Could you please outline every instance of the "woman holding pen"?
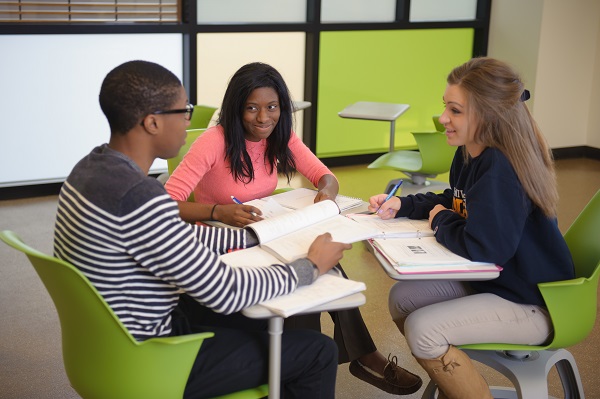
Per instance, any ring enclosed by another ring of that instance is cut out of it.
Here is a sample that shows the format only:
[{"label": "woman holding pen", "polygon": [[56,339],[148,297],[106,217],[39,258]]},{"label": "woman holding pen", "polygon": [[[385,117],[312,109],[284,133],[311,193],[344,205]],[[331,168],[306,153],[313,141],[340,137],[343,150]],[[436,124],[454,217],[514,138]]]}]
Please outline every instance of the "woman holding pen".
[{"label": "woman holding pen", "polygon": [[[251,63],[240,68],[232,78],[226,90],[217,125],[209,129],[197,139],[165,185],[168,192],[179,204],[182,219],[191,222],[206,220],[217,220],[229,225],[241,227],[261,219],[261,212],[258,208],[234,203],[232,196],[243,202],[271,195],[277,186],[279,173],[285,176],[289,181],[297,170],[319,189],[314,202],[337,197],[339,188],[337,180],[333,174],[306,146],[292,130],[293,121],[292,102],[286,85],[280,74],[271,66],[260,63]],[[192,191],[196,202],[192,203],[186,201]]]},{"label": "woman holding pen", "polygon": [[390,290],[389,305],[392,318],[407,341],[413,355],[435,383],[445,398],[477,399],[491,398],[490,390],[465,353],[455,345],[479,343],[502,343],[540,345],[552,337],[552,325],[537,283],[574,279],[573,263],[567,246],[558,227],[556,217],[558,198],[551,151],[524,102],[530,97],[518,75],[506,64],[495,59],[482,57],[473,59],[451,71],[443,98],[445,108],[439,120],[445,125],[448,144],[458,147],[450,172],[450,188],[439,194],[430,193],[396,197],[386,201],[383,194],[370,198],[370,207],[384,219],[403,216],[415,219],[428,219],[437,240],[453,252],[474,261],[491,262],[503,267],[499,277],[488,281],[428,280],[399,282]]},{"label": "woman holding pen", "polygon": [[[255,207],[234,202],[244,202],[270,195],[276,189],[278,172],[285,175],[289,182],[296,169],[319,189],[314,202],[335,198],[338,193],[338,181],[332,173],[302,142],[292,130],[293,120],[292,101],[285,81],[276,69],[264,63],[250,63],[240,68],[231,79],[225,93],[217,125],[209,129],[197,139],[167,182],[165,187],[170,195],[178,202],[182,219],[191,222],[206,220],[218,220],[227,224],[241,227],[260,219],[261,211]],[[377,349],[363,320],[359,310],[355,308],[343,311],[329,312],[335,324],[334,339],[339,347],[339,363],[351,362],[350,370],[353,375],[389,393],[400,395],[415,393],[423,384],[420,378],[398,366],[395,360],[388,361]],[[286,318],[285,328],[308,328],[320,330],[320,314]],[[196,203],[185,201],[193,190]]]}]

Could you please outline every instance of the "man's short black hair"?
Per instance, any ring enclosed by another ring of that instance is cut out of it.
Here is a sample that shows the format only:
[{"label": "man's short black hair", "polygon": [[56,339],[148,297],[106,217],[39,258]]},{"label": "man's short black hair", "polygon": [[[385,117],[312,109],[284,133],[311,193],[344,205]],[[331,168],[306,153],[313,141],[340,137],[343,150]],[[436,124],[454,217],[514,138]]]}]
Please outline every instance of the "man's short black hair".
[{"label": "man's short black hair", "polygon": [[112,134],[125,134],[141,121],[145,116],[153,112],[170,108],[177,101],[182,85],[178,77],[162,66],[152,62],[136,60],[124,63],[115,68],[107,74],[102,84],[99,97],[100,106],[108,121]]}]

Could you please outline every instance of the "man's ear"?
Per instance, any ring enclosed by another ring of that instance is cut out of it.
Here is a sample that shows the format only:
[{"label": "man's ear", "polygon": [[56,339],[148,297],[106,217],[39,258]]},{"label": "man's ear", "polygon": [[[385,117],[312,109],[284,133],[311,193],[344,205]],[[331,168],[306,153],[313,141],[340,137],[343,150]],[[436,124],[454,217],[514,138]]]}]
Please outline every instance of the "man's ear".
[{"label": "man's ear", "polygon": [[145,130],[150,134],[154,135],[158,133],[160,128],[160,120],[155,116],[157,115],[149,114],[148,115],[144,117],[141,123]]}]

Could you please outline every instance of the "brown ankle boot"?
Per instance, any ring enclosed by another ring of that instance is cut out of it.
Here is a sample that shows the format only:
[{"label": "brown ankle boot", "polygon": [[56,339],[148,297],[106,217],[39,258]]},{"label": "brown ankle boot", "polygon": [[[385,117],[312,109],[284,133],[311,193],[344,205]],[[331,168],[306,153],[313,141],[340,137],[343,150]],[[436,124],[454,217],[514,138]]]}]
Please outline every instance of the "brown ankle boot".
[{"label": "brown ankle boot", "polygon": [[436,359],[422,359],[416,358],[417,362],[425,369],[430,377],[436,384],[439,390],[449,399],[493,399],[487,383],[475,368],[469,357],[462,351],[451,345],[447,353]]}]

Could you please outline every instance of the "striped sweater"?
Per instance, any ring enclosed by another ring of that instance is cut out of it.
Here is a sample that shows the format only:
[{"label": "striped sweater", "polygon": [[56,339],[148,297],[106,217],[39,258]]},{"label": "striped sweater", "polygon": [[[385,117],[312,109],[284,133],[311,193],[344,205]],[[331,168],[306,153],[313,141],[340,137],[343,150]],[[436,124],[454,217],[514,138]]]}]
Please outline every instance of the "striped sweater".
[{"label": "striped sweater", "polygon": [[76,165],[60,191],[54,237],[54,255],[77,266],[98,290],[122,322],[136,339],[143,340],[151,337],[168,335],[171,331],[171,312],[177,304],[179,295],[185,292],[205,306],[221,313],[229,314],[264,300],[293,291],[299,283],[298,276],[302,276],[300,283],[305,284],[306,267],[313,267],[308,262],[257,268],[232,268],[219,261],[219,255],[230,249],[246,248],[247,244],[246,231],[214,228],[187,224],[180,219],[177,205],[156,179],[146,176],[135,163],[124,155],[104,145],[96,148]]}]

